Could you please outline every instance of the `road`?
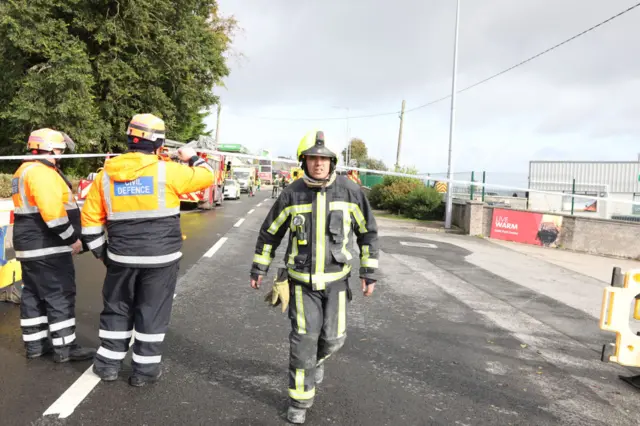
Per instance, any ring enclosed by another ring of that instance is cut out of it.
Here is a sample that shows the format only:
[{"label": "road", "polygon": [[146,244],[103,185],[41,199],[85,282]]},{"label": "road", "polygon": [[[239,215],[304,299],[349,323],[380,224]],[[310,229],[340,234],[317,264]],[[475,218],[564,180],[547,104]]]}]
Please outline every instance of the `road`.
[{"label": "road", "polygon": [[[580,293],[597,295],[607,283],[554,264],[475,237],[407,231],[381,224],[381,280],[372,298],[362,297],[353,278],[354,297],[348,308],[348,339],[341,353],[327,362],[326,374],[306,423],[312,425],[627,425],[640,423],[637,393],[617,378],[618,374],[630,374],[632,370],[599,362],[599,348],[615,337],[598,329],[593,305],[599,306],[600,299],[579,297]],[[225,204],[221,210],[184,215],[185,255],[163,358],[163,379],[156,385],[140,389],[128,386],[125,373],[118,382],[97,384],[66,419],[42,414],[91,364],[54,365],[48,360],[24,360],[15,309],[4,310],[0,340],[3,361],[0,378],[4,393],[0,411],[1,424],[20,425],[179,425],[204,424],[227,425],[282,425],[287,404],[288,320],[279,310],[268,308],[263,300],[268,284],[258,291],[249,288],[248,273],[257,231],[272,202],[264,191],[254,199]],[[85,258],[78,261],[78,332],[84,342],[96,346],[103,266]],[[212,257],[201,257],[222,237],[227,238]],[[280,246],[276,259],[284,252]]]}]

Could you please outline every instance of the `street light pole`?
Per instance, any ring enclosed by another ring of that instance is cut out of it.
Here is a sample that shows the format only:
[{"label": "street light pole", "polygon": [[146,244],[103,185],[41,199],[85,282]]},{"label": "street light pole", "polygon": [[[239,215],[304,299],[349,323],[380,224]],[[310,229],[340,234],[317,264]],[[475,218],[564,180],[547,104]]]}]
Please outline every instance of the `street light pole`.
[{"label": "street light pole", "polygon": [[459,18],[460,14],[460,0],[457,0],[456,9],[455,35],[454,40],[454,50],[452,84],[450,120],[449,145],[448,156],[447,187],[445,217],[445,229],[450,229],[452,220],[452,203],[453,191],[452,176],[453,172],[452,161],[452,152],[455,124],[455,112],[456,90],[457,65],[458,55]]}]

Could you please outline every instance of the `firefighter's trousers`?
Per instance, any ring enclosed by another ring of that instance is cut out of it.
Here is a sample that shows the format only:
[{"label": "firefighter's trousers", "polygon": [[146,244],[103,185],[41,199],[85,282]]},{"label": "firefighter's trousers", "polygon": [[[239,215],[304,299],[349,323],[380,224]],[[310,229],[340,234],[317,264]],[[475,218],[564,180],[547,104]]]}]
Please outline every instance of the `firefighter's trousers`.
[{"label": "firefighter's trousers", "polygon": [[67,354],[76,339],[75,330],[76,323],[75,316],[75,302],[76,294],[75,271],[72,255],[70,253],[40,260],[21,261],[22,274],[24,286],[22,294],[21,313],[21,326],[26,349],[28,354],[38,354],[49,347],[48,337],[50,338],[55,352],[63,355]]},{"label": "firefighter's trousers", "polygon": [[179,266],[178,262],[169,266],[157,268],[134,268],[108,264],[103,290],[104,307],[100,317],[99,335],[101,343],[94,360],[94,365],[99,368],[119,368],[128,351],[132,335],[134,336],[132,355],[132,368],[135,375],[155,377],[159,374],[163,342],[169,325]]},{"label": "firefighter's trousers", "polygon": [[290,346],[289,386],[289,393],[291,405],[300,408],[308,408],[312,406],[315,394],[315,368],[343,346],[346,338],[347,302],[351,297],[347,279],[327,285],[326,290],[318,291],[312,290],[310,286],[290,281],[290,288],[289,317],[291,321]]}]

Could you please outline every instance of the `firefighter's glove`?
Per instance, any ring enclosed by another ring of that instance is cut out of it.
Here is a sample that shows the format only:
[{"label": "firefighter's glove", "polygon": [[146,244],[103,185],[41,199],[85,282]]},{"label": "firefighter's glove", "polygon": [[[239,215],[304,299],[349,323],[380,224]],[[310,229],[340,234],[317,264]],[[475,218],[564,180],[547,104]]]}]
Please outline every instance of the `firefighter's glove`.
[{"label": "firefighter's glove", "polygon": [[265,298],[266,302],[273,306],[277,306],[282,302],[282,312],[284,313],[288,307],[290,295],[288,277],[287,270],[283,268],[279,268],[278,273],[274,280],[274,283],[272,288],[267,294]]}]

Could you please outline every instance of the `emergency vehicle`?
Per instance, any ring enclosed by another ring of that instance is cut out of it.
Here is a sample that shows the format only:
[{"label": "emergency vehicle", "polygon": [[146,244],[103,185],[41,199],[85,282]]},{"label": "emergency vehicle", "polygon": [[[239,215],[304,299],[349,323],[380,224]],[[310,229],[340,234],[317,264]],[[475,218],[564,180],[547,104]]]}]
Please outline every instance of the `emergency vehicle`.
[{"label": "emergency vehicle", "polygon": [[[214,155],[203,152],[196,149],[197,155],[204,160],[211,166],[215,173],[214,184],[210,187],[203,190],[181,195],[180,200],[185,203],[196,203],[200,209],[211,209],[216,205],[221,205],[223,200],[223,191],[225,172],[225,158],[221,155]],[[81,202],[85,199],[90,189],[91,185],[97,174],[101,169],[96,172],[89,174],[87,178],[79,181],[77,192],[77,200]],[[164,161],[175,161],[184,164],[186,164],[173,155],[172,151],[168,147],[164,147],[160,155]]]}]

